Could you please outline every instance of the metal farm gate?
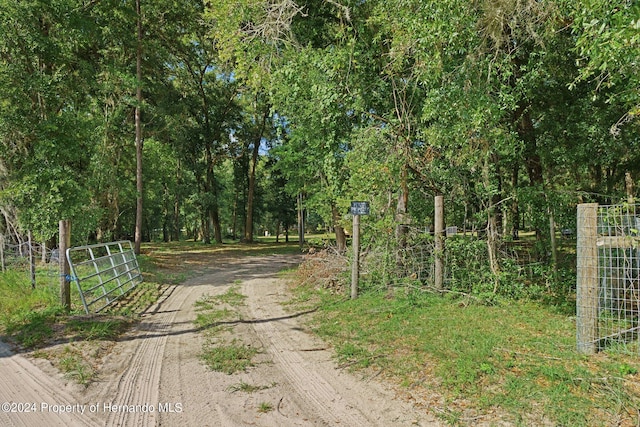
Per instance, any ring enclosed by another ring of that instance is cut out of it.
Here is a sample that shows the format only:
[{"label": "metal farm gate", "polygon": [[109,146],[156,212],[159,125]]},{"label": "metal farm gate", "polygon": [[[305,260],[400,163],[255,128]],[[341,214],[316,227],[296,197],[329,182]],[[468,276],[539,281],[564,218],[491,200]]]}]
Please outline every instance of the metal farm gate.
[{"label": "metal farm gate", "polygon": [[101,311],[142,282],[142,278],[137,259],[130,241],[119,241],[115,242],[68,248],[66,254],[71,270],[71,278],[76,284],[86,313],[97,313]]},{"label": "metal farm gate", "polygon": [[636,211],[636,206],[627,204],[623,205],[603,206],[596,204],[583,204],[578,206],[577,229],[577,345],[579,352],[592,353],[606,348],[639,353],[638,341],[640,308],[640,211]]}]

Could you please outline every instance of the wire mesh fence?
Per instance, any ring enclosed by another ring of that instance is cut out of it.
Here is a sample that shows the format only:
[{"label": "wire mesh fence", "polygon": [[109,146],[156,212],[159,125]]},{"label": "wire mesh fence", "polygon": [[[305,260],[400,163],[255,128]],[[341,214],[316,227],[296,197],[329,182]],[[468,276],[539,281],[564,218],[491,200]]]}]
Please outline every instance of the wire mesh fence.
[{"label": "wire mesh fence", "polygon": [[471,233],[457,233],[452,229],[445,233],[446,239],[440,255],[443,261],[443,288],[437,287],[435,267],[437,252],[434,233],[428,227],[404,226],[401,240],[395,230],[389,230],[388,234],[374,233],[363,233],[370,238],[361,258],[361,276],[366,283],[389,287],[400,286],[408,284],[419,284],[421,289],[475,296],[488,297],[498,294],[511,297],[524,297],[533,291],[533,284],[541,281],[543,263],[532,258],[523,241],[518,246],[511,242],[497,241],[496,250],[502,267],[499,278],[492,272],[486,237]]},{"label": "wire mesh fence", "polygon": [[31,263],[33,262],[39,276],[43,275],[47,277],[57,277],[59,274],[59,255],[57,249],[47,248],[44,244],[24,242],[10,243],[0,235],[0,271],[13,270],[23,272],[28,277],[31,273]]},{"label": "wire mesh fence", "polygon": [[638,339],[640,308],[640,218],[636,205],[609,205],[585,204],[578,207],[577,274],[577,347],[582,352],[591,353],[608,348],[614,348],[620,351],[639,352]]}]

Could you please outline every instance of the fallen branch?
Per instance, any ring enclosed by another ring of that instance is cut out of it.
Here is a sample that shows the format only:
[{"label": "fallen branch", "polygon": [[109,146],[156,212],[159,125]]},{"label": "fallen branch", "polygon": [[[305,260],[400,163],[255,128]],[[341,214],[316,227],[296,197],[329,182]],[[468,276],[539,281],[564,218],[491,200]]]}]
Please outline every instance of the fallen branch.
[{"label": "fallen branch", "polygon": [[301,349],[298,351],[306,352],[308,352],[321,351],[329,349],[326,347],[318,347],[316,348]]},{"label": "fallen branch", "polygon": [[277,405],[277,409],[276,407],[278,413],[286,417],[288,417],[287,415],[283,414],[280,410],[281,404],[284,398],[284,397],[285,396],[281,397]]}]

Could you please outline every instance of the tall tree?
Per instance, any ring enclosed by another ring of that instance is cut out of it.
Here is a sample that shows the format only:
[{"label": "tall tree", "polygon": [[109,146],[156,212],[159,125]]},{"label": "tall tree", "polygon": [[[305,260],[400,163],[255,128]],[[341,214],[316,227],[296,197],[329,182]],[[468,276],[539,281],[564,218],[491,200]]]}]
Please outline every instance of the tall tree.
[{"label": "tall tree", "polygon": [[[13,231],[31,229],[38,239],[48,239],[55,235],[58,221],[63,218],[73,219],[79,231],[86,231],[96,219],[89,205],[87,172],[92,149],[91,140],[96,118],[89,109],[95,74],[94,59],[97,43],[94,32],[95,26],[87,16],[84,4],[71,0],[58,0],[51,2],[0,2],[0,159],[7,179],[2,186],[1,204],[5,213],[16,212],[19,224],[7,224]],[[10,215],[5,215],[6,221],[13,221]]]},{"label": "tall tree", "polygon": [[249,115],[246,125],[249,128],[244,132],[244,137],[247,138],[247,148],[250,148],[250,163],[248,166],[248,179],[246,215],[244,233],[244,241],[248,243],[253,243],[254,227],[255,200],[257,183],[256,181],[260,150],[263,143],[269,135],[267,132],[273,129],[270,119],[271,107],[266,101],[264,94],[256,93],[251,101],[251,105],[245,108]]},{"label": "tall tree", "polygon": [[142,90],[142,66],[143,44],[143,16],[141,6],[141,0],[136,0],[135,4],[136,12],[136,32],[137,36],[136,51],[136,95],[135,118],[135,135],[136,157],[136,188],[137,192],[136,203],[135,242],[135,253],[140,254],[142,238],[143,212],[143,147],[142,120],[141,115],[143,99]]}]

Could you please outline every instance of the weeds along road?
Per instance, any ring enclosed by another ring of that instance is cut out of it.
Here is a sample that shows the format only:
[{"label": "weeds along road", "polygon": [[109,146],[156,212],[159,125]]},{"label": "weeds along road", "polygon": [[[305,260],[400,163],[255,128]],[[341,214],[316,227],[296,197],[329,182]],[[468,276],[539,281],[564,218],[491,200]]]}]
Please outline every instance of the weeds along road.
[{"label": "weeds along road", "polygon": [[[303,323],[308,313],[286,312],[280,303],[288,299],[286,284],[276,273],[301,261],[299,257],[288,255],[229,258],[208,266],[190,280],[168,288],[162,298],[145,313],[140,324],[134,330],[122,337],[106,357],[98,380],[82,390],[64,384],[63,377],[47,376],[34,364],[22,356],[10,355],[6,347],[0,347],[0,402],[35,402],[39,409],[30,413],[0,412],[0,425],[49,426],[229,426],[386,426],[438,425],[433,418],[396,399],[391,389],[373,380],[367,381],[336,368],[328,347],[304,329]],[[203,345],[219,345],[224,342],[254,349],[253,366],[238,373],[230,374],[210,370],[202,360]],[[214,337],[194,322],[199,312],[197,301],[226,294],[231,290],[244,296],[242,303],[234,306],[230,318],[219,322],[220,333]],[[61,413],[39,407],[43,404],[56,405],[70,410]]]}]

